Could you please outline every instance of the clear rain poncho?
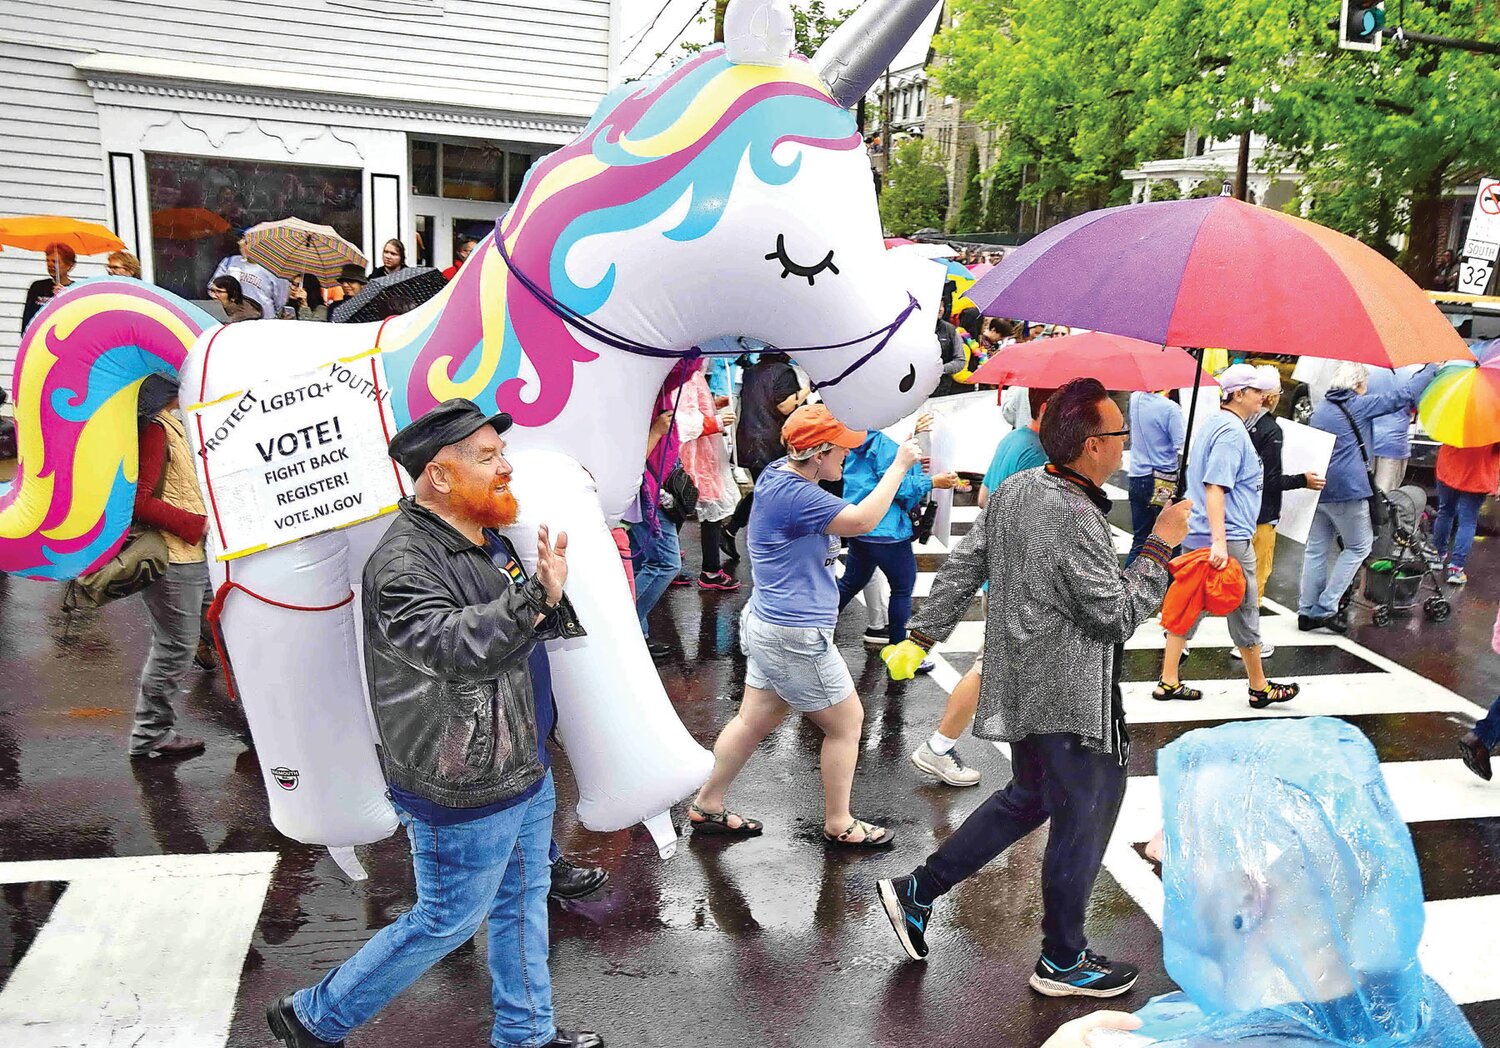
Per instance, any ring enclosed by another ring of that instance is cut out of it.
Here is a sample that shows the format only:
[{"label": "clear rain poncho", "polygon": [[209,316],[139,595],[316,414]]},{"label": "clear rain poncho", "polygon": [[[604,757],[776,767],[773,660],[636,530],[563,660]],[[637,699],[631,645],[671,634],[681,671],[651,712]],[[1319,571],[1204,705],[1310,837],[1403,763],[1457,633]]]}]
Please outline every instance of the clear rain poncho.
[{"label": "clear rain poncho", "polygon": [[1452,999],[1424,973],[1416,955],[1424,924],[1423,892],[1409,831],[1392,804],[1372,745],[1353,727],[1340,719],[1320,718],[1239,722],[1191,732],[1161,751],[1158,766],[1165,818],[1163,939],[1165,967],[1184,992],[1158,997],[1138,1013],[1146,1025],[1136,1033],[1165,1048],[1193,1048],[1247,1042],[1258,1048],[1332,1044],[1365,1048],[1479,1048],[1480,1043]]}]

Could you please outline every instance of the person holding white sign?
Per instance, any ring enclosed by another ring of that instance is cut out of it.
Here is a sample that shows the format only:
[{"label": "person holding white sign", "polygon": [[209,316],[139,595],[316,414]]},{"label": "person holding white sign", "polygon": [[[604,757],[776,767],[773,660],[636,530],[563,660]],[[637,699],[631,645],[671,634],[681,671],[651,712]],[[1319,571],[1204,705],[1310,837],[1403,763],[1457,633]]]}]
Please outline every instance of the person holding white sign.
[{"label": "person holding white sign", "polygon": [[366,673],[390,795],[412,844],[417,904],[314,986],[284,997],[267,1008],[268,1026],[286,1048],[333,1046],[380,1011],[442,957],[469,941],[487,917],[495,1021],[491,1045],[602,1047],[598,1034],[558,1029],[552,1017],[546,901],[555,795],[545,747],[543,708],[533,690],[538,641],[583,635],[563,588],[568,575],[567,536],[538,528],[536,572],[528,577],[515,550],[496,529],[515,523],[517,512],[502,435],[512,422],[505,412],[488,417],[470,400],[446,400],[395,436],[389,453],[415,480],[415,498],[401,500],[398,513],[366,564],[363,581]]}]

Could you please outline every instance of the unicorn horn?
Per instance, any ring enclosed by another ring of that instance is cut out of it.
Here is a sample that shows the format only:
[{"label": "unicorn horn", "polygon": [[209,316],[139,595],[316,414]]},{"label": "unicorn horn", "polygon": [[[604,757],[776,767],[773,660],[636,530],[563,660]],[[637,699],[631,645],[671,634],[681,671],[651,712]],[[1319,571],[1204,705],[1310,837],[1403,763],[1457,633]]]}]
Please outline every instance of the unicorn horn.
[{"label": "unicorn horn", "polygon": [[853,108],[873,85],[937,5],[938,0],[867,0],[824,44],[811,61],[836,101],[846,108]]}]

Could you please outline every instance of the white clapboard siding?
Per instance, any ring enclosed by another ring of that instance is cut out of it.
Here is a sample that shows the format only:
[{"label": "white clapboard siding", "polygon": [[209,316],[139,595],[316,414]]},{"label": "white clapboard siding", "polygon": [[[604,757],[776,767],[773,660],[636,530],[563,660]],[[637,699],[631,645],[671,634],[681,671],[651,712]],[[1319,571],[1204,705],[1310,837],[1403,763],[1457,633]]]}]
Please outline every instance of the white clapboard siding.
[{"label": "white clapboard siding", "polygon": [[[77,49],[16,43],[8,28],[0,34],[0,122],[0,215],[58,213],[107,224],[105,188],[97,114],[91,90],[72,67],[86,52]],[[19,336],[21,310],[28,285],[46,274],[40,254],[12,249],[0,254],[0,380],[8,389]],[[101,261],[81,258],[74,275],[87,276],[103,273]],[[0,12],[16,8],[17,4],[3,3]]]},{"label": "white clapboard siding", "polygon": [[[195,0],[0,0],[0,214],[58,214],[110,224],[98,115],[92,90],[75,64],[96,55],[179,63],[292,78],[318,77],[321,90],[361,99],[375,83],[390,96],[417,104],[493,107],[497,98],[521,111],[580,120],[609,87],[612,0]],[[27,286],[45,273],[36,252],[0,252],[0,384],[10,386],[19,335],[19,317]],[[80,260],[75,276],[102,274],[102,258]]]}]

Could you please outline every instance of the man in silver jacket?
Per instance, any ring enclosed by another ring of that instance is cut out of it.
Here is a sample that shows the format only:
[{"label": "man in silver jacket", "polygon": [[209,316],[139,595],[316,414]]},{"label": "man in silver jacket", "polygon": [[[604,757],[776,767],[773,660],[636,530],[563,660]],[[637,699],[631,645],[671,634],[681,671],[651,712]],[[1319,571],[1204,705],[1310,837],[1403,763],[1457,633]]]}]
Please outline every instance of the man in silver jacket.
[{"label": "man in silver jacket", "polygon": [[902,680],[933,644],[947,639],[982,583],[991,584],[976,737],[1012,743],[1013,777],[910,875],[878,882],[881,901],[906,952],[915,960],[927,956],[926,929],[934,901],[1048,820],[1052,822],[1042,871],[1043,945],[1030,985],[1043,995],[1109,997],[1124,993],[1134,985],[1138,969],[1088,951],[1083,926],[1087,905],[1124,793],[1128,746],[1118,685],[1119,647],[1160,607],[1170,581],[1167,569],[1172,550],[1185,536],[1189,502],[1180,502],[1164,510],[1135,563],[1122,570],[1105,514],[1111,505],[1100,486],[1120,467],[1127,431],[1122,414],[1096,379],[1077,379],[1061,388],[1048,402],[1039,433],[1050,464],[1018,473],[999,488],[944,566],[911,629],[909,641],[884,652],[892,677]]}]

